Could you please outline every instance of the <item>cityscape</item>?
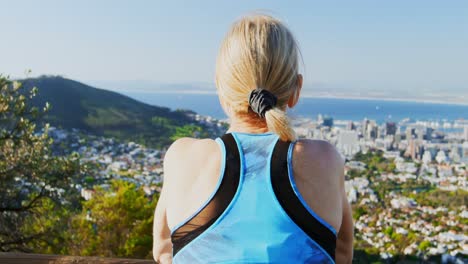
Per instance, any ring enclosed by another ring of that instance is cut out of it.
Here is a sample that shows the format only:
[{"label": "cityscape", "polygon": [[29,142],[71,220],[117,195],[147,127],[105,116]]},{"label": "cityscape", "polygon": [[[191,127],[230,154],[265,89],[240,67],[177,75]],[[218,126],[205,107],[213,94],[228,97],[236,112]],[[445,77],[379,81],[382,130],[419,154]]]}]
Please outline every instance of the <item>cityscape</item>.
[{"label": "cityscape", "polygon": [[[397,123],[393,122],[378,123],[373,120],[364,119],[360,122],[335,120],[331,117],[319,115],[316,119],[299,118],[294,120],[294,127],[299,138],[310,138],[331,141],[345,158],[345,186],[349,201],[352,205],[355,222],[355,249],[364,251],[368,254],[378,255],[380,259],[392,259],[395,255],[422,258],[440,256],[457,260],[458,256],[468,256],[467,230],[468,216],[467,202],[468,152],[468,120],[463,120],[434,122],[403,120]],[[85,200],[92,199],[94,192],[94,186],[109,189],[109,180],[116,179],[127,181],[141,187],[148,196],[160,192],[164,174],[162,164],[166,149],[151,149],[132,142],[123,143],[111,138],[92,136],[77,130],[69,131],[50,127],[49,132],[56,146],[67,146],[70,151],[78,152],[82,157],[82,162],[93,162],[99,170],[95,177],[85,177],[82,183],[75,186]],[[213,118],[194,114],[193,118],[218,135],[224,133],[227,123]]]}]

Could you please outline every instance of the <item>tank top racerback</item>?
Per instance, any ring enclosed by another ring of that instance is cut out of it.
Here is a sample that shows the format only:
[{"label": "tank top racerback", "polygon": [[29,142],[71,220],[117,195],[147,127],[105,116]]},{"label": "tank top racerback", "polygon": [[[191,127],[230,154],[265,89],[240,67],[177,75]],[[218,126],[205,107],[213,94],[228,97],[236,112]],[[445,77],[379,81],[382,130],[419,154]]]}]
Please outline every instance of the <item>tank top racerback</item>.
[{"label": "tank top racerback", "polygon": [[335,263],[336,232],[334,228],[315,213],[306,203],[296,187],[292,168],[292,154],[295,142],[282,142],[277,135],[272,133],[257,134],[237,133],[230,133],[216,139],[222,151],[223,158],[218,185],[208,200],[192,215],[171,230],[171,237],[173,245],[173,264],[210,263]]}]

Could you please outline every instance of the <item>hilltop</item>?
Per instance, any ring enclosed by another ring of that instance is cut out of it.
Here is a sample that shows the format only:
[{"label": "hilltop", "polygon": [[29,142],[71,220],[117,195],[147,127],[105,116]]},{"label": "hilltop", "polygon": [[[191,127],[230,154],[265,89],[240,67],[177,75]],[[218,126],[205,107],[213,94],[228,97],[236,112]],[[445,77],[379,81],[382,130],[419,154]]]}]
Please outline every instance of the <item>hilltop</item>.
[{"label": "hilltop", "polygon": [[173,111],[168,108],[149,105],[115,92],[97,88],[72,80],[57,76],[43,76],[36,78],[28,78],[21,81],[27,90],[33,87],[37,87],[39,91],[36,97],[32,99],[32,104],[41,108],[48,102],[52,107],[44,118],[50,125],[66,129],[76,128],[97,135],[108,136],[127,141],[131,140],[152,147],[159,147],[168,145],[177,137],[185,132],[203,131],[202,127],[193,120],[194,113],[189,111]]}]

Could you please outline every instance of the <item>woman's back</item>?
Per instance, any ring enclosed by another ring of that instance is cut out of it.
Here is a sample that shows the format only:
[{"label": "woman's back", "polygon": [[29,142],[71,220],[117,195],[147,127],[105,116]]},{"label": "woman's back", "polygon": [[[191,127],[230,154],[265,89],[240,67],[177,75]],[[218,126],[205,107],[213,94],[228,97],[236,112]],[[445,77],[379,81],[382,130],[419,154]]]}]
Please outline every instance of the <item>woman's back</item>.
[{"label": "woman's back", "polygon": [[317,262],[330,263],[335,254],[336,232],[340,228],[342,216],[342,203],[341,196],[336,194],[341,192],[340,182],[343,166],[341,158],[331,145],[324,141],[303,140],[291,145],[278,139],[274,133],[251,134],[243,133],[232,133],[224,136],[222,141],[184,139],[179,142],[169,151],[165,167],[173,179],[166,179],[168,187],[177,186],[168,193],[168,204],[167,217],[173,243],[175,260],[179,263],[253,263],[282,263],[286,262],[307,263]]}]

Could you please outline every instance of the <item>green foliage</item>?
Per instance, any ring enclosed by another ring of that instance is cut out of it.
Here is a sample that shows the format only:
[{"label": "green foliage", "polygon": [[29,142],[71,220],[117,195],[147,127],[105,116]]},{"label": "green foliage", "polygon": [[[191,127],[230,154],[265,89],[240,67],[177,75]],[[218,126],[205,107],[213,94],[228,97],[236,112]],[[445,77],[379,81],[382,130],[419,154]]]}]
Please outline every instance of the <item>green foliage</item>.
[{"label": "green foliage", "polygon": [[187,137],[198,137],[199,135],[203,130],[200,126],[192,125],[184,125],[186,126],[178,127],[176,129],[176,133],[175,131],[174,135],[170,138],[174,141],[180,138]]},{"label": "green foliage", "polygon": [[25,217],[21,232],[24,234],[45,234],[37,239],[33,239],[27,242],[27,247],[36,253],[49,254],[68,254],[68,248],[63,246],[68,242],[69,237],[68,232],[69,218],[72,212],[68,207],[58,204],[48,197],[40,200],[39,204],[30,211],[33,212]]},{"label": "green foliage", "polygon": [[94,178],[90,176],[86,176],[84,179],[84,182],[88,185],[92,185],[95,181],[95,179]]},{"label": "green foliage", "polygon": [[145,196],[143,190],[139,189],[133,184],[122,181],[111,181],[111,188],[107,191],[98,187],[92,199],[83,203],[83,208],[81,214],[75,216],[72,222],[71,235],[71,245],[69,245],[72,254],[87,256],[124,257],[147,258],[151,257],[153,212],[157,202],[156,196],[151,200]]},{"label": "green foliage", "polygon": [[[50,221],[53,217],[45,217],[49,212],[53,212],[56,205],[65,203],[77,194],[73,190],[65,192],[80,174],[80,164],[77,155],[58,157],[52,155],[50,148],[52,142],[47,133],[48,125],[37,127],[35,121],[49,109],[49,104],[45,102],[42,108],[30,106],[30,100],[36,96],[37,88],[26,89],[19,83],[11,81],[4,77],[0,76],[0,191],[0,242],[0,251],[30,251],[37,250],[36,245],[43,249],[54,242],[47,238],[59,235],[55,227]],[[42,130],[42,134],[37,132]]]},{"label": "green foliage", "polygon": [[387,227],[384,231],[384,235],[385,234],[390,237],[391,235],[392,237],[393,231],[394,233],[393,227],[389,226],[391,227]]},{"label": "green foliage", "polygon": [[418,246],[418,249],[424,252],[425,251],[431,246],[431,243],[430,242],[425,240],[426,241],[422,241]]},{"label": "green foliage", "polygon": [[360,161],[366,164],[368,168],[369,171],[377,171],[380,173],[386,172],[387,173],[391,173],[395,172],[396,166],[392,159],[387,159],[383,156],[383,152],[380,150],[375,150],[373,151],[369,151],[366,153],[359,152],[355,154],[354,158],[356,161]]},{"label": "green foliage", "polygon": [[350,179],[353,179],[357,177],[361,177],[362,176],[362,172],[358,170],[354,169],[351,169],[347,171],[347,177],[348,175]]},{"label": "green foliage", "polygon": [[173,124],[173,123],[170,119],[163,117],[156,116],[152,118],[151,119],[152,124],[159,127],[163,127],[172,126]]},{"label": "green foliage", "polygon": [[415,200],[418,204],[435,207],[439,206],[443,206],[449,208],[454,208],[468,204],[468,192],[463,190],[450,191],[446,191],[438,189],[434,189],[426,192],[421,192],[414,195],[413,196]]},{"label": "green foliage", "polygon": [[362,215],[365,215],[369,213],[361,206],[358,207],[354,208],[353,209],[353,219],[355,220],[359,219]]}]

